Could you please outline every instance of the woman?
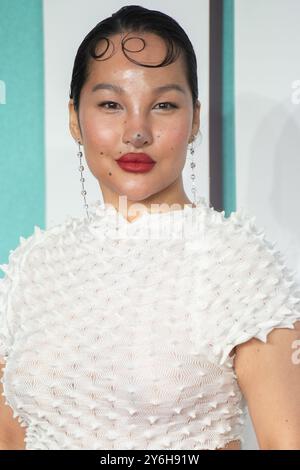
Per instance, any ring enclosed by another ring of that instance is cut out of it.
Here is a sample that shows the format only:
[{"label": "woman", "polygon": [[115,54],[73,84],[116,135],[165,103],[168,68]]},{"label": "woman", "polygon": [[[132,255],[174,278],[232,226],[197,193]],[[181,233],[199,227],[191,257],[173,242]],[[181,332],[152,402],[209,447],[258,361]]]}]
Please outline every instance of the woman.
[{"label": "woman", "polygon": [[188,146],[199,132],[200,118],[195,53],[183,29],[168,15],[136,6],[126,6],[94,27],[80,46],[74,63],[69,106],[71,135],[84,149],[88,166],[99,183],[104,201],[85,205],[88,217],[73,219],[44,231],[39,229],[10,254],[9,264],[2,267],[6,275],[0,284],[1,337],[0,352],[6,365],[1,382],[4,386],[0,438],[2,448],[52,449],[240,449],[247,403],[261,449],[300,448],[300,373],[295,354],[299,338],[300,308],[294,283],[280,256],[245,214],[234,212],[228,218],[207,205],[203,197],[191,203],[184,190],[182,176]]}]

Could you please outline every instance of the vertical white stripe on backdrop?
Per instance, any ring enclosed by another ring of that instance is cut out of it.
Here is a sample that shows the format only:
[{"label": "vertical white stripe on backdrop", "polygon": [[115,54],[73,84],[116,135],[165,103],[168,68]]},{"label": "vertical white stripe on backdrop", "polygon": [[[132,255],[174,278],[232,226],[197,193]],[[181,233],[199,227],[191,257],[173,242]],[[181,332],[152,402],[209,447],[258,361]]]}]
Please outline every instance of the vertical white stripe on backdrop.
[{"label": "vertical white stripe on backdrop", "polygon": [[[97,0],[44,0],[45,84],[45,105],[46,181],[46,201],[47,227],[61,222],[68,216],[80,216],[85,214],[83,207],[83,198],[80,193],[81,189],[80,176],[78,169],[77,147],[69,132],[68,121],[68,95],[74,58],[79,45],[87,33],[100,21],[109,16],[123,6],[130,3],[114,0],[108,3]],[[203,136],[202,144],[195,155],[197,159],[196,176],[198,194],[208,197],[209,180],[208,175],[208,100],[209,7],[208,0],[187,0],[183,2],[166,1],[151,0],[138,2],[143,7],[160,10],[172,16],[184,27],[194,46],[198,61],[199,97],[202,104],[201,113],[201,129]],[[87,202],[91,202],[96,199],[101,199],[100,186],[84,163],[86,180]],[[190,167],[187,161],[184,171],[184,185],[190,191]]]}]

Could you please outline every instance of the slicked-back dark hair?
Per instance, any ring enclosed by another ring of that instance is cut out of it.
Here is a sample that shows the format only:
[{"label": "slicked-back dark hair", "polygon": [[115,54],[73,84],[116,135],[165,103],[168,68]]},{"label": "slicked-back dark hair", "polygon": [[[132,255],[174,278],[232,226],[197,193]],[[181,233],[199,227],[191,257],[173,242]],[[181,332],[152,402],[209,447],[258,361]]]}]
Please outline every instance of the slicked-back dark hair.
[{"label": "slicked-back dark hair", "polygon": [[[167,47],[167,52],[163,61],[157,65],[142,64],[131,57],[132,52],[135,53],[140,51],[132,51],[126,48],[126,34],[122,41],[122,49],[127,58],[136,64],[147,67],[161,67],[174,62],[181,53],[183,54],[185,69],[192,96],[194,107],[198,98],[198,90],[197,61],[193,46],[187,35],[178,22],[168,15],[159,11],[147,9],[141,6],[134,5],[124,6],[107,18],[98,23],[87,35],[79,46],[75,59],[73,69],[69,97],[73,99],[75,111],[79,110],[80,95],[82,88],[88,77],[90,60],[107,60],[102,58],[109,48],[110,44],[109,37],[115,34],[137,32],[150,32],[156,34],[164,40]],[[105,40],[107,45],[106,49],[102,53],[97,55],[96,50],[100,40]],[[145,47],[145,42],[143,38],[138,38],[143,41]]]}]

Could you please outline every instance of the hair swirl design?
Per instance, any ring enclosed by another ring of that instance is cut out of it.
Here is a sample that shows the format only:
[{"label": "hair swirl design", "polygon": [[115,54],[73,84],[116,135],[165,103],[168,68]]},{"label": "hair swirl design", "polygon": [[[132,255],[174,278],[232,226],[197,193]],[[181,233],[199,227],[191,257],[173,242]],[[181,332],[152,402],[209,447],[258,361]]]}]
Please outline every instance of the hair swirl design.
[{"label": "hair swirl design", "polygon": [[[172,40],[168,37],[163,38],[168,42],[167,52],[165,58],[159,63],[154,65],[150,64],[142,63],[137,61],[128,55],[128,53],[139,53],[145,49],[146,45],[144,38],[136,36],[127,37],[130,32],[122,38],[121,44],[122,50],[127,59],[136,64],[147,67],[160,67],[165,66],[170,64],[177,59],[180,52],[179,48],[174,49],[174,44]],[[105,60],[109,59],[113,55],[115,51],[115,47],[113,42],[108,38],[110,37],[102,36],[97,38],[97,42],[91,49],[90,53],[92,57],[96,60]],[[141,41],[142,45],[140,49],[134,50],[130,49],[125,45],[132,39],[137,39]],[[105,50],[98,54],[96,52],[96,48],[101,40],[106,41],[106,46]],[[108,57],[104,57],[109,48],[110,44],[112,47],[112,53]]]}]

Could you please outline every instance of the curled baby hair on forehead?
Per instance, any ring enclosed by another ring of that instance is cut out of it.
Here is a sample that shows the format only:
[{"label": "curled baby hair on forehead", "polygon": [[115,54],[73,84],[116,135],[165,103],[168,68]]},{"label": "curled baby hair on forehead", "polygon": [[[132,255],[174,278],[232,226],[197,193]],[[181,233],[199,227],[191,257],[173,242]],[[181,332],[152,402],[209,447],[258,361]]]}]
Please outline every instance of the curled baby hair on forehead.
[{"label": "curled baby hair on forehead", "polygon": [[[75,57],[73,68],[69,96],[73,100],[74,108],[78,113],[80,102],[80,93],[88,77],[89,71],[89,66],[92,59],[97,60],[107,60],[114,54],[114,46],[112,41],[110,41],[110,36],[117,34],[122,34],[121,48],[123,52],[128,59],[134,63],[146,67],[162,67],[172,63],[182,54],[184,61],[186,77],[190,88],[194,107],[198,98],[197,60],[193,46],[189,38],[184,30],[177,21],[168,15],[159,11],[148,9],[141,6],[133,5],[129,5],[121,8],[109,17],[99,22],[85,37],[79,47]],[[129,35],[129,33],[139,33],[147,32],[155,34],[164,40],[167,50],[165,58],[158,64],[150,64],[142,63],[137,60],[135,54],[143,50],[146,46],[145,40],[137,34]],[[139,39],[140,45],[137,50],[130,49],[130,39]],[[99,52],[99,42],[104,42],[104,48]]]}]

